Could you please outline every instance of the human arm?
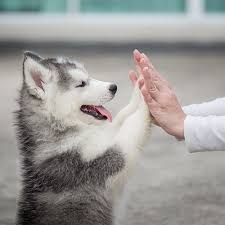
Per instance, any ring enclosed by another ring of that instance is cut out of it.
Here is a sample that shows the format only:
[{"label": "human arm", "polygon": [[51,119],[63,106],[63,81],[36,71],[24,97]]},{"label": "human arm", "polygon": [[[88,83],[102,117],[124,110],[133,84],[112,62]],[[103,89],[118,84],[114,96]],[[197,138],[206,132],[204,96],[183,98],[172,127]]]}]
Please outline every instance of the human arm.
[{"label": "human arm", "polygon": [[225,150],[225,116],[209,116],[205,117],[193,116],[188,115],[185,119],[184,122],[184,132],[185,142],[190,152],[215,151],[221,151]]},{"label": "human arm", "polygon": [[225,116],[225,97],[221,98],[218,98],[212,101],[206,102],[199,104],[193,104],[186,106],[182,107],[183,110],[186,114],[194,116],[208,116],[212,115],[219,116]]}]

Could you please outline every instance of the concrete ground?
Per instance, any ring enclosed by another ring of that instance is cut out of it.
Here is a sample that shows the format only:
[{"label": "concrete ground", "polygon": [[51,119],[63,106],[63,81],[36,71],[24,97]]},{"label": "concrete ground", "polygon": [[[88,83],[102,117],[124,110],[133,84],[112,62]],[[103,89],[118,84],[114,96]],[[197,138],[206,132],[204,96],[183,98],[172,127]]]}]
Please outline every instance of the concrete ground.
[{"label": "concrete ground", "polygon": [[[133,176],[130,180],[126,192],[128,196],[123,219],[121,224],[127,225],[225,225],[225,152],[217,152],[190,154],[184,144],[167,135],[158,128],[153,128],[151,136],[143,152]],[[16,201],[20,187],[19,182],[19,158],[13,122],[13,111],[17,108],[16,99],[21,82],[22,52],[17,50],[7,51],[3,49],[0,54],[0,101],[1,105],[0,116],[0,225],[13,224],[16,212]],[[196,50],[190,51],[157,51],[146,48],[147,53],[151,53],[152,60],[160,71],[170,80],[182,104],[187,104],[209,100],[225,95],[225,51],[200,51]],[[124,105],[128,102],[131,91],[131,86],[127,78],[127,71],[133,66],[130,49],[102,49],[98,48],[72,49],[39,50],[43,55],[65,55],[72,56],[84,62],[90,73],[96,78],[115,81],[118,85],[118,92],[116,97],[108,106],[114,114]]]}]

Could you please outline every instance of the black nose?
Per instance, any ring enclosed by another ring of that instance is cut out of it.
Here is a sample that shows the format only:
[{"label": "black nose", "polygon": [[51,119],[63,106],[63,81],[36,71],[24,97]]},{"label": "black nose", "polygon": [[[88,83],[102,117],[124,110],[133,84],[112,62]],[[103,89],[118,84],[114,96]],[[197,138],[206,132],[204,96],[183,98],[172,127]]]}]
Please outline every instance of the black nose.
[{"label": "black nose", "polygon": [[113,84],[112,83],[109,87],[110,92],[113,94],[115,94],[117,90],[117,85]]}]

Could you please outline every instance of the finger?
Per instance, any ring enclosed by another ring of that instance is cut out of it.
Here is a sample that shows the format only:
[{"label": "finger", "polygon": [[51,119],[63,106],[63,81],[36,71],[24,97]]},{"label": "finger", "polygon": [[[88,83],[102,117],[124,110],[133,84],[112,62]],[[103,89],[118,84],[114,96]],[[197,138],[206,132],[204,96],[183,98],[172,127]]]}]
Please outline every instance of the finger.
[{"label": "finger", "polygon": [[[144,53],[142,53],[141,56],[140,65],[142,64],[144,65],[143,61],[144,63],[145,61],[145,65],[147,65],[152,71],[151,73],[154,80],[154,78],[161,80],[163,82],[164,86],[167,86],[167,88],[171,89],[171,86],[169,82],[156,70],[148,56]],[[144,58],[144,62],[143,60]]]},{"label": "finger", "polygon": [[139,77],[142,73],[142,70],[138,64],[136,64],[136,70],[138,74]]},{"label": "finger", "polygon": [[129,73],[129,77],[133,85],[135,85],[138,79],[137,77],[137,73],[134,71],[130,71]]},{"label": "finger", "polygon": [[168,90],[168,88],[162,80],[158,79],[155,78],[155,80],[153,77],[152,81],[156,88],[161,92]]},{"label": "finger", "polygon": [[136,63],[136,68],[140,75],[142,74],[142,70],[144,67],[148,67],[148,64],[146,60],[142,57],[139,62]]},{"label": "finger", "polygon": [[152,118],[152,122],[156,125],[158,125],[158,123],[154,117],[155,112],[159,111],[157,109],[159,108],[159,104],[153,99],[147,90],[145,86],[144,85],[141,89],[141,92],[147,105],[148,105],[149,111]]},{"label": "finger", "polygon": [[168,86],[169,87],[170,85],[168,81],[157,71],[149,59],[144,53],[142,56],[142,59],[144,59],[146,64],[147,64],[150,70],[151,70],[151,75],[152,73],[153,78],[159,79],[164,82],[164,84]]},{"label": "finger", "polygon": [[138,84],[139,86],[140,91],[144,85],[144,80],[142,78],[141,80],[139,80]]},{"label": "finger", "polygon": [[160,74],[159,74],[156,70],[151,73],[152,74],[152,78],[155,84],[156,83],[160,83],[158,84],[163,86],[160,88],[171,89],[171,86],[169,82]]},{"label": "finger", "polygon": [[141,59],[139,64],[142,69],[145,67],[149,67],[149,68],[151,72],[152,77],[158,79],[162,79],[163,81],[162,77],[157,71],[152,64],[147,56],[143,53],[141,55]]},{"label": "finger", "polygon": [[142,53],[141,56],[141,58],[145,59],[146,62],[148,66],[154,68],[154,67],[149,58],[145,53]]},{"label": "finger", "polygon": [[149,93],[145,86],[142,86],[141,88],[141,92],[143,96],[146,103],[148,104],[152,102],[153,101],[153,97],[152,99],[150,94],[149,96]]},{"label": "finger", "polygon": [[144,53],[142,53],[142,57],[146,59],[147,63],[150,63],[150,60],[148,56]]},{"label": "finger", "polygon": [[163,78],[159,72],[158,74],[158,72],[153,65],[149,58],[150,57],[145,56],[147,55],[143,53],[141,55],[141,62],[143,58],[144,60],[146,65],[151,69],[154,74],[154,76],[159,77],[157,78],[163,79]]},{"label": "finger", "polygon": [[150,69],[147,67],[146,66],[143,70],[143,75],[145,82],[145,84],[146,88],[151,95],[154,99],[154,100],[158,101],[157,100],[159,96],[159,91],[156,87],[151,78],[151,76]]},{"label": "finger", "polygon": [[140,50],[139,52],[136,48],[133,53],[134,57],[134,61],[136,65],[136,70],[137,70],[140,75],[141,73],[141,69],[139,64],[141,59],[141,55]]},{"label": "finger", "polygon": [[133,52],[134,60],[136,64],[140,61],[141,57],[141,54],[139,50],[135,49]]},{"label": "finger", "polygon": [[166,90],[170,89],[171,90],[172,88],[169,82],[164,78],[153,68],[154,69],[150,68],[149,67],[150,71],[151,77],[155,85],[159,90],[163,91],[164,89],[168,89]]},{"label": "finger", "polygon": [[144,99],[148,106],[151,113],[153,112],[153,114],[156,110],[156,107],[157,109],[159,105],[154,99],[148,91],[144,85],[141,89],[141,92],[144,98]]},{"label": "finger", "polygon": [[[159,88],[157,89],[161,91],[165,89],[166,89],[165,83],[164,83],[162,79],[159,78],[161,77],[156,76],[155,72],[156,74],[156,71],[154,69],[150,68],[148,68],[148,72],[146,76],[146,74],[143,74],[144,77],[147,82],[150,79],[151,79],[152,82],[156,88]],[[150,75],[150,78],[149,77]],[[148,86],[148,83],[147,84]]]},{"label": "finger", "polygon": [[143,58],[141,58],[141,59],[138,65],[140,65],[138,66],[142,69],[145,67],[149,67],[147,61]]},{"label": "finger", "polygon": [[151,71],[148,67],[144,67],[142,70],[142,74],[145,82],[145,84],[148,90],[149,89],[154,89],[155,87],[155,86],[152,81],[151,76]]}]

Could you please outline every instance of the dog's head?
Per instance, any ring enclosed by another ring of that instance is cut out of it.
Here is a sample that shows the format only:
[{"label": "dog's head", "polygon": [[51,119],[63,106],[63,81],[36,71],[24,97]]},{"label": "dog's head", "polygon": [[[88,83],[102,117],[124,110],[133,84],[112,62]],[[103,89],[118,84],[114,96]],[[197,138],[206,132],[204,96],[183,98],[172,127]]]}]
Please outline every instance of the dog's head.
[{"label": "dog's head", "polygon": [[24,81],[24,87],[33,101],[37,101],[40,109],[46,114],[65,124],[70,125],[76,124],[78,122],[89,124],[100,124],[104,121],[111,121],[112,119],[111,114],[102,106],[113,98],[117,90],[117,86],[112,83],[96,80],[90,77],[85,69],[80,63],[63,58],[43,58],[31,52],[25,52],[24,55],[23,73]]}]

